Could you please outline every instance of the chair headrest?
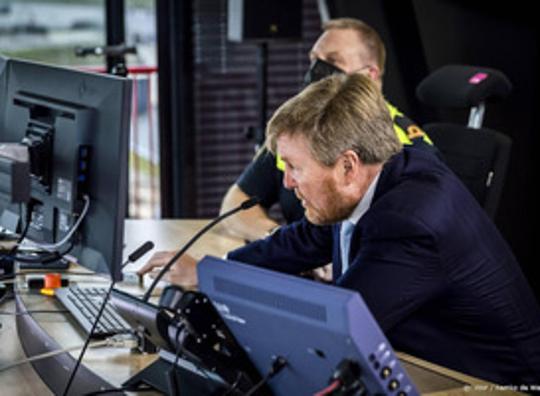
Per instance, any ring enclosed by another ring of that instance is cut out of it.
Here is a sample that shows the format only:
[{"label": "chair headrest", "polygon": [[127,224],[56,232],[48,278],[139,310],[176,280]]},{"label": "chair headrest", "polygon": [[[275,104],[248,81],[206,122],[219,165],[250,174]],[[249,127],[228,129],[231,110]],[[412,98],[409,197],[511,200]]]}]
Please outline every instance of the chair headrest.
[{"label": "chair headrest", "polygon": [[505,98],[512,91],[512,85],[508,78],[501,72],[494,69],[471,66],[457,65],[447,65],[435,71],[424,79],[418,86],[416,92],[418,98],[425,104],[436,107],[465,108],[476,106],[482,102]]}]

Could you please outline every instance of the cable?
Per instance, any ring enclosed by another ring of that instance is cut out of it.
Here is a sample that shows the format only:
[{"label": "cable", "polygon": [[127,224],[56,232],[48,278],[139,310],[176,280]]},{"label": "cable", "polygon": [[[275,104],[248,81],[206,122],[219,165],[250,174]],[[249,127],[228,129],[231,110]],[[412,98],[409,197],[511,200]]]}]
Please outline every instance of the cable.
[{"label": "cable", "polygon": [[[10,249],[8,255],[13,255],[18,251],[19,246],[26,236],[28,232],[31,221],[31,215],[35,201],[31,200],[27,205],[26,211],[26,215],[25,224],[23,229],[21,233],[15,241],[15,245]],[[23,205],[21,202],[19,205],[19,218],[23,218]],[[6,229],[2,227],[2,232],[7,231],[11,234],[11,232]],[[11,235],[16,236],[16,232]]]},{"label": "cable", "polygon": [[244,396],[250,396],[255,395],[258,390],[262,387],[272,378],[277,374],[285,367],[286,367],[287,363],[286,359],[280,356],[275,358],[269,371],[264,377],[247,392]]},{"label": "cable", "polygon": [[[28,232],[31,221],[31,214],[33,210],[34,202],[35,201],[31,200],[27,205],[26,212],[26,223],[21,233],[17,239],[14,246],[9,250],[7,255],[0,256],[2,260],[6,258],[11,259],[16,255],[21,243],[26,236]],[[19,217],[22,218],[23,203],[19,204]]]},{"label": "cable", "polygon": [[26,239],[27,245],[22,244],[22,247],[39,247],[45,250],[52,251],[56,250],[62,246],[70,240],[79,227],[86,215],[89,209],[90,203],[90,199],[88,195],[84,195],[83,200],[84,198],[85,204],[81,213],[76,222],[64,237],[63,239],[53,244],[44,244],[27,240]]},{"label": "cable", "polygon": [[143,298],[143,302],[147,302],[158,283],[164,275],[181,256],[203,235],[214,226],[228,217],[240,211],[248,209],[258,204],[260,201],[257,197],[253,197],[246,200],[236,207],[220,215],[210,222],[200,230],[176,253],[159,272],[146,292]]},{"label": "cable", "polygon": [[226,396],[233,395],[235,394],[233,393],[237,391],[237,388],[240,384],[241,379],[242,381],[243,373],[240,371],[239,371],[236,379],[232,385],[230,387],[222,396]]},{"label": "cable", "polygon": [[314,394],[314,396],[325,396],[330,395],[343,384],[341,382],[338,378],[332,382],[326,387],[319,391]]},{"label": "cable", "polygon": [[76,373],[79,367],[83,357],[89,345],[91,337],[93,334],[97,326],[102,315],[109,297],[116,283],[114,280],[110,285],[110,286],[104,298],[91,329],[87,337],[84,345],[81,351],[74,367],[68,380],[68,382],[64,390],[63,395],[66,396],[72,383]]},{"label": "cable", "polygon": [[[24,364],[33,362],[58,355],[67,352],[74,350],[80,349],[83,345],[79,345],[75,346],[69,347],[63,349],[52,351],[45,353],[37,355],[14,362],[0,367],[0,372],[2,372],[21,365]],[[108,341],[106,340],[103,340],[94,342],[89,346],[92,348],[106,346]]]},{"label": "cable", "polygon": [[[17,250],[18,249],[18,245],[23,241],[27,234],[28,233],[31,222],[31,216],[35,202],[35,201],[31,200],[30,201],[26,206],[26,220],[25,218],[26,223],[17,241],[17,243],[13,250]],[[23,205],[21,203],[20,205],[20,212],[21,216],[20,216],[22,219],[22,209]]]},{"label": "cable", "polygon": [[[177,324],[177,328],[175,336],[175,340],[177,344],[175,356],[172,367],[167,373],[168,377],[169,391],[170,394],[175,395],[179,393],[178,383],[177,385],[176,377],[178,366],[178,362],[180,357],[188,359],[195,367],[198,371],[198,373],[203,375],[207,381],[211,381],[211,379],[206,372],[205,365],[198,362],[198,358],[194,354],[187,350],[183,346],[183,340],[179,340],[180,334],[183,330],[188,331],[188,325],[182,321]],[[188,354],[192,356],[190,360]]]},{"label": "cable", "polygon": [[46,258],[26,255],[21,255],[3,256],[8,257],[16,261],[27,263],[38,263],[47,264],[63,258],[63,256],[67,255],[74,247],[74,243],[72,241],[69,246],[64,252],[56,251],[37,251],[32,254],[47,254]]},{"label": "cable", "polygon": [[[21,255],[16,252],[20,248],[17,246],[10,250],[8,254],[1,255],[0,258],[3,259],[7,258],[8,259],[24,263],[37,263],[45,265],[54,262],[63,258],[74,248],[74,244],[72,241],[69,246],[66,250],[62,252],[58,251],[42,251],[34,252],[34,254],[45,254],[45,257],[41,256],[36,257],[27,255]],[[11,278],[13,274],[3,275],[5,276],[0,277],[0,280]],[[12,253],[15,251],[15,254]]]},{"label": "cable", "polygon": [[0,315],[11,316],[19,316],[36,314],[41,313],[69,313],[69,311],[67,310],[29,310],[31,311],[15,312],[0,311]]},{"label": "cable", "polygon": [[168,378],[169,392],[172,395],[178,395],[178,384],[176,378],[177,370],[177,366],[180,355],[183,349],[182,343],[179,338],[181,331],[185,328],[183,324],[179,322],[176,329],[175,340],[177,344],[175,356],[173,364],[167,374]]},{"label": "cable", "polygon": [[[75,346],[69,347],[63,349],[52,351],[26,358],[13,363],[8,364],[4,366],[0,366],[0,372],[5,371],[18,366],[51,357],[74,350],[81,349],[84,345],[79,345]],[[106,339],[94,342],[89,345],[90,348],[95,348],[104,346],[107,347],[114,347],[132,348],[136,345],[137,341],[132,338],[125,337],[125,334],[121,334],[106,338]]]},{"label": "cable", "polygon": [[[90,340],[97,326],[105,308],[111,293],[117,281],[112,281],[107,292],[104,297],[103,301],[97,314],[91,329],[87,337],[84,345],[81,351],[69,378],[63,393],[63,396],[67,395],[79,367],[90,342]],[[147,252],[153,248],[154,244],[150,242],[146,242],[132,253],[128,258],[125,263],[122,264],[122,267],[126,265],[127,262],[133,262],[137,260]]]}]

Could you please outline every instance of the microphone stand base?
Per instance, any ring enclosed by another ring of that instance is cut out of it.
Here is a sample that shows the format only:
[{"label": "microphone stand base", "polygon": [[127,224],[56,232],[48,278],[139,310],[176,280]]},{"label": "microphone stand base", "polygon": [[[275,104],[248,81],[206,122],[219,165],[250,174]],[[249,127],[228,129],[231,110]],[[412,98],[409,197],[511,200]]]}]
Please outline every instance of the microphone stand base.
[{"label": "microphone stand base", "polygon": [[[197,367],[190,362],[179,357],[175,371],[179,394],[183,396],[195,396],[222,395],[229,389],[226,383],[216,374]],[[173,365],[175,357],[173,353],[164,350],[160,350],[158,360],[148,366],[123,383],[122,386],[134,389],[144,384],[151,387],[164,394],[174,396],[170,388],[168,378],[168,374]]]}]

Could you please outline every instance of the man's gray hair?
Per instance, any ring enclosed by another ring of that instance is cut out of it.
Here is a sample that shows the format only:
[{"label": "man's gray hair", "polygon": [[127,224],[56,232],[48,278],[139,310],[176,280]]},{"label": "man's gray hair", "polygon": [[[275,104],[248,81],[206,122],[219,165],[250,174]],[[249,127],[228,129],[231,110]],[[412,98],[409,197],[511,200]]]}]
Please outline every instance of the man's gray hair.
[{"label": "man's gray hair", "polygon": [[336,74],[310,85],[279,107],[269,122],[267,128],[267,147],[275,154],[277,138],[283,134],[291,135],[300,134],[307,138],[314,158],[323,165],[330,166],[334,165],[340,155],[347,150],[355,151],[364,164],[377,164],[386,162],[390,157],[401,150],[402,146],[396,135],[387,105],[379,89],[369,77],[359,74],[348,75]]}]

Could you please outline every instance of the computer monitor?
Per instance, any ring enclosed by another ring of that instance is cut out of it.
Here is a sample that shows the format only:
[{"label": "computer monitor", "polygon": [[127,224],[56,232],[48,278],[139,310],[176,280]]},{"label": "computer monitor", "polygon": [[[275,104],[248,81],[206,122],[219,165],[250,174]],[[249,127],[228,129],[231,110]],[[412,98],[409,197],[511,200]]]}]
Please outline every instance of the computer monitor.
[{"label": "computer monitor", "polygon": [[[109,75],[93,73],[33,62],[5,58],[0,60],[0,142],[22,143],[30,148],[31,194],[33,205],[32,218],[27,236],[29,240],[44,244],[55,244],[69,234],[80,215],[88,209],[80,225],[69,243],[74,243],[70,254],[78,259],[79,263],[98,273],[110,273],[113,279],[120,280],[123,242],[123,228],[127,202],[127,177],[131,96],[131,85],[129,80]],[[4,202],[0,204],[0,210],[19,214],[19,208]]]},{"label": "computer monitor", "polygon": [[284,369],[268,380],[268,384],[275,395],[312,395],[326,388],[336,368],[344,361],[355,362],[359,369],[359,378],[368,394],[419,395],[417,390],[400,363],[391,346],[359,294],[353,291],[235,262],[206,256],[198,265],[199,287],[212,301],[237,341],[241,344],[262,376],[267,375],[274,359],[281,356],[288,362]]}]

